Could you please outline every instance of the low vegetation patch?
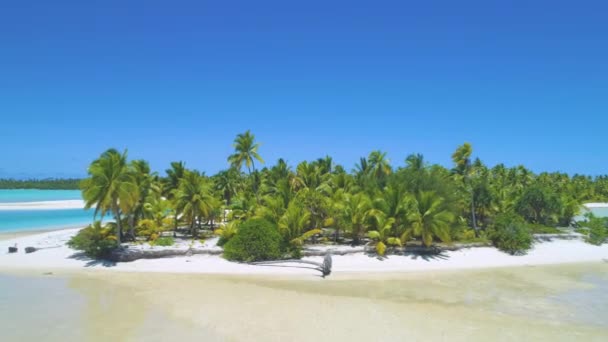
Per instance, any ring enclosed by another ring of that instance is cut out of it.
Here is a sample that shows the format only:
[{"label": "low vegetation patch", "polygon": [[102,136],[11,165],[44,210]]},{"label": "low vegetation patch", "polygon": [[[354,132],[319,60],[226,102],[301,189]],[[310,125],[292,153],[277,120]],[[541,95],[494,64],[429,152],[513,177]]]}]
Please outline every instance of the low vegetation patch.
[{"label": "low vegetation patch", "polygon": [[68,241],[67,245],[71,248],[82,251],[89,257],[97,259],[105,257],[114,249],[118,247],[118,243],[115,234],[115,227],[110,224],[103,226],[100,221],[96,221],[91,225],[81,230],[73,237]]},{"label": "low vegetation patch", "polygon": [[280,258],[282,254],[281,250],[282,242],[282,237],[278,230],[277,226],[263,219],[251,219],[244,222],[240,225],[237,233],[224,246],[224,257],[229,260],[250,262],[254,261],[271,260]]},{"label": "low vegetation patch", "polygon": [[175,243],[175,241],[173,237],[160,237],[155,240],[154,239],[153,245],[158,246],[173,246]]},{"label": "low vegetation patch", "polygon": [[490,239],[495,246],[499,249],[513,255],[518,254],[523,254],[532,247],[532,235],[525,221],[519,216],[515,214],[503,214],[498,216],[493,226],[489,229],[488,234]]},{"label": "low vegetation patch", "polygon": [[577,231],[585,235],[586,235],[585,241],[591,244],[596,245],[600,245],[608,241],[608,218],[603,218],[597,217],[592,214],[589,214],[586,216],[587,220],[581,224],[582,227]]}]

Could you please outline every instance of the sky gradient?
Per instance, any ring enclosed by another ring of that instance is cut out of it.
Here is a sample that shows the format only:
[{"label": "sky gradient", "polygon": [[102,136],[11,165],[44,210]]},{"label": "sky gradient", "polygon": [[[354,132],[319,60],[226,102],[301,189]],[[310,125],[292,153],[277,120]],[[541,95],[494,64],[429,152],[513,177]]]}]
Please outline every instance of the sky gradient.
[{"label": "sky gradient", "polygon": [[226,167],[235,135],[250,128],[262,145],[259,151],[269,166],[282,156],[291,164],[329,155],[350,170],[362,155],[376,149],[386,151],[394,165],[402,165],[408,153],[422,153],[428,161],[450,166],[450,156],[459,143],[472,142],[474,154],[490,166],[502,162],[509,166],[522,164],[536,171],[557,171],[595,175],[608,174],[608,6],[605,1],[151,1],[21,1],[3,1],[0,5],[0,177],[84,177],[87,165],[107,148],[128,149],[130,158],[147,158],[154,170],[163,171],[171,161],[184,160],[188,166],[211,174]]}]

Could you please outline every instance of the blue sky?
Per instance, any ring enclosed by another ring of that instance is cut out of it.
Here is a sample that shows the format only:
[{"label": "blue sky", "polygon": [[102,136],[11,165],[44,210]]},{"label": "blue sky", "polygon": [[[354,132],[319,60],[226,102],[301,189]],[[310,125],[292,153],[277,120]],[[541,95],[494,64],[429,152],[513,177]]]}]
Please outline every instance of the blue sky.
[{"label": "blue sky", "polygon": [[491,166],[502,161],[508,165],[524,164],[535,171],[558,171],[596,175],[608,173],[608,41],[607,4],[602,1],[140,1],[21,1],[0,2],[0,177],[84,176],[88,163],[108,147],[128,148],[130,157],[148,159],[155,170],[163,171],[171,160],[185,160],[188,166],[212,173],[224,168],[235,135],[250,128],[262,145],[260,152],[270,165],[283,155],[291,164],[329,154],[350,169],[359,158],[376,148],[388,152],[392,163],[400,166],[408,153],[424,153],[426,160],[450,166],[450,155],[459,143],[472,142],[475,155]]}]

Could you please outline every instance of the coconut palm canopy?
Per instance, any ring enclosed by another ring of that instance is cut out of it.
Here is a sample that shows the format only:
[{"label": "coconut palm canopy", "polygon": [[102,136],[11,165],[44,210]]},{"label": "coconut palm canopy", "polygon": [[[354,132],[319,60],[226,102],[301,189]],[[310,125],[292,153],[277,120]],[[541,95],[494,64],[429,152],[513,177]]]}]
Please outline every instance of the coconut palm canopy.
[{"label": "coconut palm canopy", "polygon": [[335,164],[330,156],[301,162],[293,167],[280,158],[274,165],[256,169],[256,163],[263,164],[259,144],[251,132],[247,131],[235,137],[233,154],[228,157],[228,168],[211,176],[187,168],[185,162],[173,162],[163,175],[156,175],[144,160],[128,161],[126,154],[110,148],[89,166],[89,177],[80,184],[87,208],[94,208],[97,215],[111,214],[117,222],[117,239],[135,238],[144,219],[147,232],[151,224],[158,230],[183,228],[183,232],[196,236],[200,229],[214,229],[215,222],[220,221],[222,236],[232,236],[240,223],[253,218],[262,218],[276,225],[288,244],[295,248],[310,240],[354,244],[369,243],[375,245],[379,254],[384,254],[387,248],[405,246],[414,242],[428,247],[435,243],[449,243],[473,238],[483,239],[497,217],[503,214],[514,214],[530,224],[546,227],[569,225],[583,203],[589,201],[608,201],[608,178],[554,173],[535,174],[522,166],[510,167],[500,164],[490,168],[474,156],[472,146],[466,143],[454,150],[452,169],[426,162],[421,154],[411,154],[402,159],[406,165],[398,167],[392,165],[386,152],[374,151],[363,157],[350,174],[344,166]]}]

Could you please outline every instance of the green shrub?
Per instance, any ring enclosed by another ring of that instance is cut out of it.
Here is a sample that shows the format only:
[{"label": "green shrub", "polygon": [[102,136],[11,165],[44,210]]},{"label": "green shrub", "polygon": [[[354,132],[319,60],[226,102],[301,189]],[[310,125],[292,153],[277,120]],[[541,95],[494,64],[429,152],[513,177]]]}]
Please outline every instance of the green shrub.
[{"label": "green shrub", "polygon": [[516,254],[523,254],[532,247],[532,236],[528,227],[523,218],[515,214],[501,214],[496,219],[493,225],[488,231],[488,235],[493,244],[499,249],[513,255]]},{"label": "green shrub", "polygon": [[171,246],[175,244],[173,237],[160,237],[153,241],[153,243],[154,245],[159,246]]},{"label": "green shrub", "polygon": [[607,226],[608,224],[608,219],[604,218],[600,218],[590,214],[587,217],[587,221],[582,224],[584,228],[580,231],[584,234],[587,235],[586,242],[596,245],[600,245],[606,242],[608,238],[608,230]]},{"label": "green shrub", "polygon": [[214,231],[214,234],[219,237],[217,244],[220,247],[225,245],[236,233],[238,229],[239,223],[238,221],[233,221],[219,228]]},{"label": "green shrub", "polygon": [[100,221],[95,221],[93,224],[81,230],[68,241],[67,245],[71,248],[82,251],[88,256],[95,259],[106,257],[110,252],[118,246],[115,234],[115,230],[113,226],[110,225],[102,226]]},{"label": "green shrub", "polygon": [[237,232],[224,246],[224,257],[229,260],[241,261],[252,262],[250,261],[271,260],[281,258],[281,254],[282,237],[275,225],[263,219],[251,219],[240,224]]}]

